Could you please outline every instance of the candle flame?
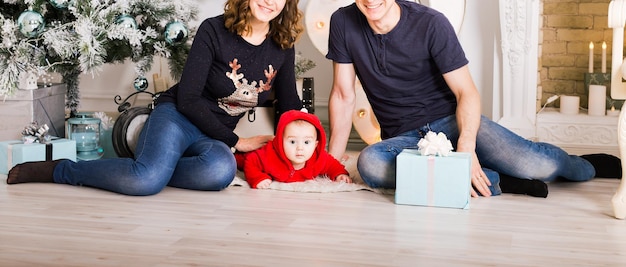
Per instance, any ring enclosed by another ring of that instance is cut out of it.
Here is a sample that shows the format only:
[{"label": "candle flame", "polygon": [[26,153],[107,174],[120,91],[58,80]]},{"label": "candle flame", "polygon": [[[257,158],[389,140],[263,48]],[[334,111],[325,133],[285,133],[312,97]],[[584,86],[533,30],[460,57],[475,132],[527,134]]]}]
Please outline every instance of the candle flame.
[{"label": "candle flame", "polygon": [[602,49],[606,49],[607,47],[606,42],[603,42],[602,47]]},{"label": "candle flame", "polygon": [[613,106],[611,106],[611,111],[615,111],[615,107]]},{"label": "candle flame", "polygon": [[593,42],[590,42],[589,47],[589,49],[594,49],[594,45]]}]

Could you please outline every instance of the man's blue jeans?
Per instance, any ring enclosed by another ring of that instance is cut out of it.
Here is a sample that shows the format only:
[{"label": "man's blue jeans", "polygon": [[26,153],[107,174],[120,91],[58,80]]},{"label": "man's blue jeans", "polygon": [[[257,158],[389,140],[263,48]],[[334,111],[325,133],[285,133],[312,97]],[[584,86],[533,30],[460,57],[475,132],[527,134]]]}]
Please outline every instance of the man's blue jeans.
[{"label": "man's blue jeans", "polygon": [[230,149],[225,143],[208,137],[203,133],[183,115],[179,113],[173,103],[162,103],[157,105],[146,121],[139,137],[137,146],[135,150],[135,159],[127,158],[118,158],[73,162],[68,160],[60,162],[55,168],[53,176],[56,183],[90,186],[128,195],[150,195],[158,193],[166,186],[198,190],[221,190],[227,187],[232,181],[236,173],[236,164],[235,159]]},{"label": "man's blue jeans", "polygon": [[[594,167],[587,161],[580,157],[568,154],[560,148],[550,144],[530,141],[518,135],[483,116],[478,131],[476,143],[476,151],[480,164],[492,183],[491,194],[498,195],[499,173],[515,177],[529,179],[538,179],[548,182],[560,177],[573,181],[586,181],[592,179],[595,175]],[[417,148],[418,141],[429,131],[445,133],[456,149],[459,133],[455,114],[433,122],[416,130],[410,131],[368,146],[360,153],[357,165],[358,170],[365,183],[371,187],[395,188],[396,166],[396,157],[404,148]]]}]

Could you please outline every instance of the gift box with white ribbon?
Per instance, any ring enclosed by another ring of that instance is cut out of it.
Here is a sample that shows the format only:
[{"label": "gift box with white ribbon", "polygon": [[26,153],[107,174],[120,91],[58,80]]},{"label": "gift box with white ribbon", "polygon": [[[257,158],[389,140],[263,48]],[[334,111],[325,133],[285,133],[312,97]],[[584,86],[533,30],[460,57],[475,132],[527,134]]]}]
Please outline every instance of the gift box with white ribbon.
[{"label": "gift box with white ribbon", "polygon": [[452,145],[443,133],[437,134],[430,132],[418,142],[419,149],[405,149],[396,157],[396,180],[395,203],[399,204],[468,209],[470,200],[470,188],[471,184],[470,177],[471,157],[469,153],[452,152]]},{"label": "gift box with white ribbon", "polygon": [[421,155],[414,149],[405,149],[397,156],[397,171],[395,197],[395,204],[402,204],[468,209],[470,200],[470,167],[471,159],[469,153],[460,153],[452,152],[447,156],[425,156]]}]

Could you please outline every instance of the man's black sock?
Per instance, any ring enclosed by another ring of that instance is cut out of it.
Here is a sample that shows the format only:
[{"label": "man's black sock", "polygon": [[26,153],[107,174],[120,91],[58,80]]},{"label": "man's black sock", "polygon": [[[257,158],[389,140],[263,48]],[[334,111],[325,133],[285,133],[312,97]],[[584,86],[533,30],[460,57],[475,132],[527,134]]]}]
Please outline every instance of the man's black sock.
[{"label": "man's black sock", "polygon": [[604,178],[622,178],[622,171],[621,160],[613,155],[600,153],[601,154],[590,154],[579,156],[588,161],[592,164],[594,168],[596,173],[595,177]]},{"label": "man's black sock", "polygon": [[541,197],[546,198],[548,194],[548,187],[546,183],[540,180],[532,179],[528,179],[518,178],[510,176],[504,174],[500,174],[500,187],[503,193],[524,194],[536,197]]}]

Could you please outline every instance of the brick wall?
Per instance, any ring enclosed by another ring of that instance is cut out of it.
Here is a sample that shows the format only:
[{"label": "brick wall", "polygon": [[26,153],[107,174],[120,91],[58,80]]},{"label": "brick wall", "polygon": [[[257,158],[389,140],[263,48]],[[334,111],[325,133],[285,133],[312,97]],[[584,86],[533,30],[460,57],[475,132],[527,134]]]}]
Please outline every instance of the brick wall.
[{"label": "brick wall", "polygon": [[[581,107],[587,107],[587,91],[584,85],[584,73],[588,72],[589,54],[589,43],[593,42],[595,46],[594,52],[594,66],[595,72],[601,72],[601,50],[602,42],[607,42],[607,72],[611,72],[612,29],[608,28],[607,20],[609,0],[542,0],[543,6],[540,21],[539,73],[541,90],[541,104],[545,103],[546,99],[553,95],[576,95],[580,96]],[[558,106],[558,102],[551,105]]]}]

